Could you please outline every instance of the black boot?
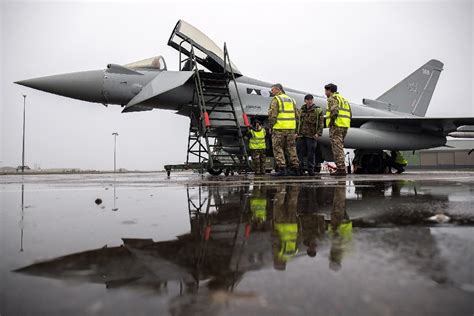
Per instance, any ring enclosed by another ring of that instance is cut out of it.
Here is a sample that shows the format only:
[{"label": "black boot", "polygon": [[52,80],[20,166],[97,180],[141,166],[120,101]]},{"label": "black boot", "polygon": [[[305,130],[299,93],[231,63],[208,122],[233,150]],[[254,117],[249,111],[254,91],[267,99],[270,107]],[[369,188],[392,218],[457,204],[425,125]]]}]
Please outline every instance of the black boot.
[{"label": "black boot", "polygon": [[315,174],[314,169],[310,168],[309,167],[308,174],[310,176],[315,176]]},{"label": "black boot", "polygon": [[406,170],[402,167],[399,167],[401,168],[397,169],[397,174],[400,174],[404,172]]},{"label": "black boot", "polygon": [[286,176],[288,175],[287,172],[286,168],[282,167],[284,168],[279,168],[276,174],[276,176]]},{"label": "black boot", "polygon": [[300,170],[299,168],[291,168],[291,169],[288,173],[289,176],[299,176],[301,175]]},{"label": "black boot", "polygon": [[331,176],[346,176],[347,174],[347,173],[345,169],[346,168],[338,168],[336,172],[332,173],[331,172]]}]

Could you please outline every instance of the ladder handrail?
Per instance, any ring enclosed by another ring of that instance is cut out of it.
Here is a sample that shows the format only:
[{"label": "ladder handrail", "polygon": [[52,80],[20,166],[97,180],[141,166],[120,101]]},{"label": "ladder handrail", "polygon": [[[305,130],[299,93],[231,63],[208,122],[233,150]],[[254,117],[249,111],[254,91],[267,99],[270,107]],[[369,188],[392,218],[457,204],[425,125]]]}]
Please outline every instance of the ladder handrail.
[{"label": "ladder handrail", "polygon": [[[228,61],[231,76],[231,80],[233,81],[241,111],[243,116],[245,115],[245,111],[243,107],[241,99],[236,80],[232,65],[226,44],[225,42],[224,45],[224,72],[228,72],[226,65]],[[243,139],[243,136],[242,131],[240,127],[240,124],[237,124],[238,132],[239,137],[241,142],[243,154],[245,161],[245,162],[249,168],[250,164],[248,155],[246,145]],[[236,119],[235,115],[235,108],[234,111],[234,116],[238,123],[237,117]]]},{"label": "ladder handrail", "polygon": [[[204,114],[206,111],[206,105],[204,99],[203,90],[199,73],[199,70],[194,51],[194,45],[187,40],[188,39],[184,39],[180,42],[179,49],[179,53],[180,71],[182,68],[181,64],[189,60],[192,62],[192,68],[194,72],[195,80],[195,91],[198,95],[198,103],[200,114],[200,120],[198,129],[204,133],[198,133],[204,135],[207,133],[208,129],[204,121]],[[208,156],[207,161],[211,169],[213,166],[213,161],[208,139],[207,137],[204,137],[206,146],[204,147]],[[190,45],[189,56],[183,60],[181,59],[182,53],[182,46],[185,41]],[[207,159],[201,159],[201,155],[200,151],[201,147],[199,147],[199,163],[204,163]],[[188,156],[189,154],[189,145],[188,147]],[[197,136],[201,138],[201,135]],[[187,161],[188,164],[188,158]]]},{"label": "ladder handrail", "polygon": [[233,70],[232,65],[229,54],[227,48],[226,43],[224,43],[224,71],[227,71],[226,62],[228,61],[231,77],[232,75],[232,80],[234,84],[239,102],[242,113],[243,114],[245,113],[241,100],[241,99],[237,84],[234,71]]},{"label": "ladder handrail", "polygon": [[[180,68],[183,61],[191,60],[193,64],[193,69],[195,76],[198,90],[199,98],[198,98],[200,110],[201,110],[201,114],[205,112],[205,108],[203,92],[201,81],[199,73],[198,65],[195,59],[194,47],[195,46],[186,39],[183,39],[180,43],[179,49],[180,55]],[[183,60],[181,58],[182,53],[181,52],[182,45],[185,41],[186,42],[191,45],[190,53],[189,57]]]}]

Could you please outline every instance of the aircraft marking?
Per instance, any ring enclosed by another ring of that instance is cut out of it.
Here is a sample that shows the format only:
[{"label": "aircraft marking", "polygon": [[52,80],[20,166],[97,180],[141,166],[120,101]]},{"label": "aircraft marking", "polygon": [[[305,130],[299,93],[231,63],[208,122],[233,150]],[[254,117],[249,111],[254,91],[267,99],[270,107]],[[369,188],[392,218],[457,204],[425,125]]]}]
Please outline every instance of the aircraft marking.
[{"label": "aircraft marking", "polygon": [[270,92],[268,90],[264,90],[255,88],[247,88],[247,94],[250,95],[256,95],[265,97],[269,97],[270,96]]}]

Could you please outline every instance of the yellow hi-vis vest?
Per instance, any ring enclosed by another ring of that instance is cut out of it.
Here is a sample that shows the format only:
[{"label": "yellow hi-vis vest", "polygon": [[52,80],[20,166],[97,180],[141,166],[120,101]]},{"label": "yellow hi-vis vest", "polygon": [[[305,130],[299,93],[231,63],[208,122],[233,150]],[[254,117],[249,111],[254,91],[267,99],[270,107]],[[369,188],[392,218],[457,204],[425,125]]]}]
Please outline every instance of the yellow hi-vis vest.
[{"label": "yellow hi-vis vest", "polygon": [[288,259],[296,255],[298,251],[297,245],[298,229],[298,225],[295,223],[276,223],[275,228],[278,233],[279,238],[281,243],[279,252],[278,257],[284,261],[288,261]]},{"label": "yellow hi-vis vest", "polygon": [[[333,96],[337,101],[338,103],[338,112],[337,116],[335,120],[335,126],[338,127],[344,127],[348,128],[350,127],[351,117],[352,117],[351,108],[349,103],[347,99],[346,99],[338,93],[334,93]],[[328,107],[326,110],[326,126],[329,127],[329,124],[331,120],[331,114]]]},{"label": "yellow hi-vis vest", "polygon": [[295,108],[296,104],[295,100],[284,94],[280,94],[273,97],[276,98],[279,106],[278,111],[276,122],[272,128],[276,130],[287,129],[296,129],[296,125]]},{"label": "yellow hi-vis vest", "polygon": [[252,214],[252,218],[255,220],[259,220],[263,222],[265,222],[267,218],[267,212],[266,210],[267,202],[266,198],[251,198],[250,201],[250,207]]},{"label": "yellow hi-vis vest", "polygon": [[395,163],[399,164],[404,166],[408,164],[408,162],[401,153],[402,152],[398,151],[396,152],[396,156],[394,160]]},{"label": "yellow hi-vis vest", "polygon": [[266,149],[266,145],[265,140],[266,132],[264,128],[260,128],[262,129],[258,131],[251,129],[250,132],[252,136],[249,140],[249,149],[254,150],[262,150]]},{"label": "yellow hi-vis vest", "polygon": [[[339,234],[339,235],[342,239],[343,242],[347,242],[352,240],[352,221],[348,221],[350,222],[343,223],[338,226],[337,230]],[[329,225],[328,230],[328,235],[331,237],[335,236],[334,235],[333,229],[331,225]]]}]

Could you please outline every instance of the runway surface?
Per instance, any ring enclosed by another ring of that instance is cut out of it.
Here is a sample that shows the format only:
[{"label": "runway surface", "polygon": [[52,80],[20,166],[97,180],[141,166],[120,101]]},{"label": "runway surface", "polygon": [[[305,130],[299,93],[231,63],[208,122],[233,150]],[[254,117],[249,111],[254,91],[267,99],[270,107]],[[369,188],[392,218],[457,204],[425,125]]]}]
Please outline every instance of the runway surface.
[{"label": "runway surface", "polygon": [[473,315],[474,308],[474,171],[416,171],[398,175],[351,175],[345,178],[334,178],[324,174],[316,177],[282,178],[267,176],[204,177],[190,173],[173,173],[168,178],[165,173],[66,175],[0,175],[0,315],[11,315],[280,315]]}]

